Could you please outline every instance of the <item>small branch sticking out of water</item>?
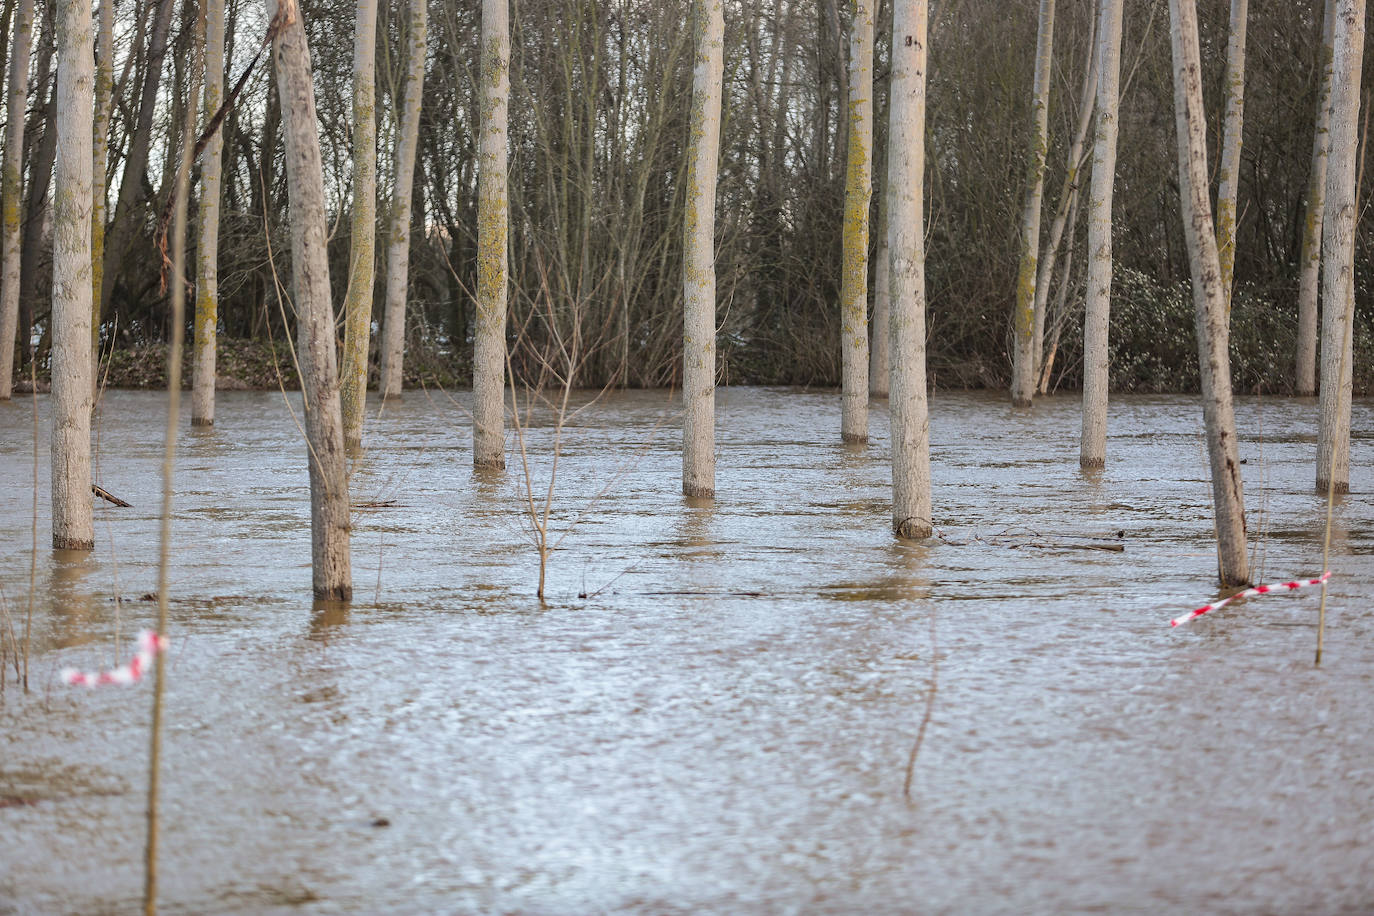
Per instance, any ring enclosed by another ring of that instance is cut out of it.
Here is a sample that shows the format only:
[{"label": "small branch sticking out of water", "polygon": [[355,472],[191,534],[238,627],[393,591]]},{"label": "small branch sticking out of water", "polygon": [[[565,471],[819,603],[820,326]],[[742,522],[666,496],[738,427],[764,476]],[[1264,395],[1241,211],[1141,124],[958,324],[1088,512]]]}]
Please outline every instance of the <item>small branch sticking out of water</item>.
[{"label": "small branch sticking out of water", "polygon": [[908,805],[912,805],[911,790],[915,764],[928,726],[932,718],[933,707],[938,687],[938,651],[936,606],[932,603],[930,617],[930,625],[931,659],[929,684],[923,716],[909,754],[904,780],[903,795]]}]

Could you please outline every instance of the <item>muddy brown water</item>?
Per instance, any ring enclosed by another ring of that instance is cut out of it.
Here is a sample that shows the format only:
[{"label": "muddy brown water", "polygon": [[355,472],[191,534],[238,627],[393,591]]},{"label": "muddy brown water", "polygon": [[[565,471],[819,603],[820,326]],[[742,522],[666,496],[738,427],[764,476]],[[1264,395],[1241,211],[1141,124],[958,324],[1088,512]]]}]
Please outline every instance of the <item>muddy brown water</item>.
[{"label": "muddy brown water", "polygon": [[[1090,476],[1077,468],[1078,399],[1058,396],[1018,412],[993,395],[936,393],[932,401],[934,505],[942,538],[902,545],[889,534],[886,406],[876,403],[868,447],[840,446],[835,393],[735,388],[720,392],[717,500],[690,505],[680,496],[679,413],[667,393],[609,395],[571,417],[558,470],[547,606],[535,600],[536,558],[521,512],[520,473],[474,475],[464,400],[413,393],[367,422],[368,453],[356,472],[353,605],[312,605],[304,445],[280,394],[222,392],[214,431],[181,433],[176,481],[160,905],[165,913],[1029,913],[1123,912],[1361,913],[1374,911],[1374,543],[1373,404],[1355,404],[1352,493],[1336,503],[1325,662],[1314,668],[1317,590],[1239,603],[1175,630],[1166,621],[1217,596],[1200,406],[1190,397],[1117,397],[1112,405],[1108,469]],[[0,723],[0,913],[131,913],[140,901],[150,685],[90,691],[61,686],[59,668],[110,666],[155,615],[156,540],[165,395],[112,391],[99,414],[97,482],[133,508],[96,507],[97,549],[88,556],[48,550],[46,430],[41,442],[32,693],[6,685]],[[1267,582],[1320,572],[1324,500],[1313,493],[1315,402],[1250,398],[1237,406],[1256,575]],[[29,400],[0,407],[0,586],[19,627],[29,594],[32,429]],[[933,653],[939,658],[933,711],[906,801],[902,780],[931,687]],[[543,487],[554,428],[543,414],[529,433],[532,474]]]}]

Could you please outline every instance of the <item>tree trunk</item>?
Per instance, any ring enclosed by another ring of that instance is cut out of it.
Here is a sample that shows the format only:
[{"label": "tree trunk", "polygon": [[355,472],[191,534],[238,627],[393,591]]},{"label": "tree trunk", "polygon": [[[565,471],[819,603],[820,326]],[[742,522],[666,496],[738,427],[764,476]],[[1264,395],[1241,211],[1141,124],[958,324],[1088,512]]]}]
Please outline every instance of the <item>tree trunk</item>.
[{"label": "tree trunk", "polygon": [[1227,303],[1217,243],[1210,212],[1206,144],[1206,122],[1202,104],[1201,69],[1195,0],[1170,0],[1170,6],[1181,207],[1192,280],[1204,415],[1212,481],[1220,583],[1224,588],[1249,584],[1242,483],[1232,403],[1228,349]]},{"label": "tree trunk", "polygon": [[95,47],[95,68],[92,183],[92,314],[91,336],[93,393],[99,387],[99,352],[101,323],[100,292],[103,280],[103,259],[106,224],[106,176],[108,165],[108,143],[113,104],[114,81],[113,72],[113,0],[101,0]]},{"label": "tree trunk", "polygon": [[283,115],[290,214],[293,285],[298,318],[297,341],[305,419],[312,511],[312,563],[314,595],[319,599],[351,599],[349,494],[347,485],[326,243],[327,239],[321,157],[309,49],[296,0],[285,0],[280,5],[270,2],[271,13],[283,16],[284,25],[276,40],[274,50],[278,91]]},{"label": "tree trunk", "polygon": [[34,353],[30,342],[34,321],[34,306],[42,297],[40,266],[45,247],[50,254],[51,209],[48,198],[52,182],[57,144],[57,82],[52,73],[55,28],[53,18],[54,4],[40,9],[45,23],[35,45],[38,58],[35,68],[35,104],[46,98],[34,113],[26,130],[28,155],[22,235],[20,250],[19,314],[17,336],[21,368],[33,359]]},{"label": "tree trunk", "polygon": [[715,204],[721,121],[724,28],[722,0],[694,0],[697,44],[688,150],[687,196],[684,221],[684,290],[683,385],[684,419],[683,492],[688,497],[714,497],[714,387],[716,367],[716,280],[714,258]]},{"label": "tree trunk", "polygon": [[117,279],[118,267],[127,254],[135,224],[133,211],[143,198],[143,179],[148,165],[154,118],[157,111],[158,87],[163,76],[163,65],[174,4],[172,0],[159,0],[147,46],[144,78],[137,120],[130,138],[114,214],[104,240],[104,261],[102,269],[101,312],[103,317],[110,304],[110,298]]},{"label": "tree trunk", "polygon": [[[218,246],[222,167],[223,131],[218,129],[208,141],[202,156],[197,261],[197,275],[193,325],[193,362],[191,425],[208,427],[214,425],[218,318]],[[223,103],[226,29],[224,0],[205,0],[205,73],[202,112],[207,124]]]},{"label": "tree trunk", "polygon": [[357,0],[355,7],[355,27],[353,57],[353,184],[351,224],[350,271],[344,306],[345,331],[342,362],[341,397],[345,449],[351,453],[361,450],[367,386],[369,343],[373,303],[376,209],[376,132],[375,77],[377,0]]},{"label": "tree trunk", "polygon": [[890,271],[890,252],[888,236],[887,194],[885,190],[879,204],[877,242],[875,254],[869,376],[869,390],[871,397],[888,398],[890,385],[890,310],[891,294]]},{"label": "tree trunk", "polygon": [[849,443],[865,443],[868,438],[869,379],[867,275],[868,269],[869,215],[872,190],[874,13],[872,0],[853,0],[849,55],[847,168],[842,243],[843,251],[841,307],[842,395],[842,441]]},{"label": "tree trunk", "polygon": [[1228,48],[1225,81],[1224,124],[1223,143],[1219,166],[1216,223],[1220,270],[1228,320],[1232,295],[1238,213],[1237,205],[1243,125],[1246,39],[1249,0],[1231,0]]},{"label": "tree trunk", "polygon": [[91,183],[94,105],[94,54],[90,4],[84,0],[62,0],[57,10],[57,144],[54,204],[54,265],[52,311],[52,428],[51,433],[52,537],[54,549],[91,549],[94,543],[91,485],[91,452],[92,366],[90,355],[92,300],[91,245]]},{"label": "tree trunk", "polygon": [[1316,390],[1316,366],[1319,283],[1328,161],[1330,112],[1333,72],[1333,30],[1337,0],[1326,0],[1323,22],[1323,39],[1319,54],[1319,79],[1318,102],[1299,267],[1298,324],[1295,364],[1295,393],[1302,396],[1312,396]]},{"label": "tree trunk", "polygon": [[928,0],[897,0],[894,9],[889,132],[889,168],[887,184],[891,292],[890,336],[892,357],[890,396],[893,490],[893,528],[899,538],[924,538],[932,533],[928,414],[925,349],[925,263],[923,225]]},{"label": "tree trunk", "polygon": [[1118,127],[1120,45],[1123,0],[1100,0],[1098,85],[1094,155],[1088,215],[1088,281],[1084,320],[1083,402],[1080,465],[1086,469],[1104,468],[1105,462],[1109,369],[1108,334],[1112,280],[1112,212]]},{"label": "tree trunk", "polygon": [[27,101],[29,62],[34,16],[34,0],[20,0],[16,17],[8,78],[7,127],[3,163],[0,167],[0,198],[3,202],[3,214],[0,218],[0,401],[11,398],[19,310],[21,273],[20,242],[23,205],[23,159],[25,111]]},{"label": "tree trunk", "polygon": [[380,365],[380,393],[383,398],[400,398],[402,393],[404,349],[413,181],[423,89],[425,47],[427,28],[427,9],[425,0],[411,0],[406,78],[402,92],[402,114],[397,145],[395,177],[388,222],[389,228],[382,347]]},{"label": "tree trunk", "polygon": [[1011,391],[1012,404],[1023,407],[1030,406],[1035,386],[1035,305],[1037,297],[1037,272],[1041,214],[1048,143],[1048,116],[1055,13],[1055,0],[1040,0],[1027,191],[1021,226],[1021,253],[1014,310],[1014,329],[1015,343]]},{"label": "tree trunk", "polygon": [[1318,442],[1316,484],[1318,492],[1348,492],[1352,380],[1352,346],[1354,307],[1354,244],[1357,219],[1356,152],[1366,8],[1365,0],[1338,0],[1334,26],[1333,81],[1330,112],[1330,154],[1325,195],[1326,206],[1323,235],[1322,320]]},{"label": "tree trunk", "polygon": [[509,207],[507,191],[507,114],[510,91],[509,67],[510,55],[508,0],[483,0],[482,18],[481,107],[478,202],[477,287],[473,381],[473,459],[475,467],[504,468],[504,398],[506,374],[506,322],[508,277]]}]

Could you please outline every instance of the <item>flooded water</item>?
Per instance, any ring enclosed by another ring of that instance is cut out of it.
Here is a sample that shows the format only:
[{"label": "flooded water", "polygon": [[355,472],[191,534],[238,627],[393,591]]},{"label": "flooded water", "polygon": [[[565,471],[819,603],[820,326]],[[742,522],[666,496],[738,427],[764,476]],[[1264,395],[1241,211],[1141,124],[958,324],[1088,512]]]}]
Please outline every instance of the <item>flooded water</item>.
[{"label": "flooded water", "polygon": [[[307,484],[301,435],[280,394],[221,392],[214,431],[181,434],[176,484],[161,870],[164,913],[1060,913],[1105,912],[1365,913],[1374,911],[1374,453],[1374,404],[1355,404],[1352,494],[1335,505],[1325,659],[1314,668],[1318,590],[1239,603],[1174,630],[1167,620],[1217,596],[1200,404],[1188,397],[1116,398],[1105,473],[1077,468],[1078,399],[1052,398],[1018,412],[996,395],[938,393],[931,401],[935,519],[943,537],[905,545],[890,536],[886,408],[876,403],[868,447],[840,446],[836,394],[736,388],[720,392],[716,501],[691,505],[680,496],[679,411],[664,392],[617,393],[579,411],[567,427],[552,508],[548,603],[541,604],[517,457],[504,475],[474,475],[464,400],[416,393],[368,421],[368,452],[354,475],[353,605],[311,605]],[[133,508],[96,507],[97,548],[90,556],[48,550],[46,426],[42,432],[32,692],[8,684],[0,710],[0,913],[131,913],[140,900],[150,686],[90,691],[61,686],[59,668],[111,666],[155,615],[157,532],[164,395],[112,391],[99,416],[97,482]],[[1320,573],[1325,500],[1314,494],[1314,402],[1248,398],[1237,407],[1257,580],[1272,581]],[[0,409],[0,587],[20,631],[29,595],[33,417],[23,399]],[[527,438],[533,479],[542,494],[554,428],[543,414]],[[931,716],[905,799],[907,760],[933,690]]]}]

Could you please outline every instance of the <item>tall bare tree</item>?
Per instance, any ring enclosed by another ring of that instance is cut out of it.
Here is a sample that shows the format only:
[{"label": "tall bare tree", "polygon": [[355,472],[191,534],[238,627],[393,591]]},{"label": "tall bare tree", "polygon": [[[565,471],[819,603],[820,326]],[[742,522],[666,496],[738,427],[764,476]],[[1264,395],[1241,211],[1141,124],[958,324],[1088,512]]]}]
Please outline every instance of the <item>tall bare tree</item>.
[{"label": "tall bare tree", "polygon": [[1232,402],[1228,348],[1227,300],[1210,206],[1206,146],[1207,129],[1202,99],[1201,69],[1195,0],[1170,0],[1171,40],[1173,58],[1180,194],[1184,228],[1189,256],[1201,374],[1204,417],[1211,471],[1220,582],[1223,587],[1249,583],[1242,483]]},{"label": "tall bare tree", "polygon": [[722,95],[724,27],[722,0],[694,0],[696,48],[688,148],[687,197],[684,221],[684,280],[683,387],[684,417],[683,493],[690,497],[712,497],[715,491],[714,418],[714,396],[716,365],[716,277],[714,239],[716,186],[719,154]]},{"label": "tall bare tree", "polygon": [[509,205],[507,190],[507,116],[510,92],[509,0],[484,0],[482,16],[481,105],[478,204],[477,294],[473,381],[473,463],[475,467],[504,468],[504,398],[506,375],[506,323],[508,279]]},{"label": "tall bare tree", "polygon": [[1112,212],[1117,150],[1120,52],[1123,0],[1100,0],[1097,38],[1099,42],[1095,141],[1088,216],[1088,282],[1084,321],[1083,402],[1080,465],[1086,469],[1105,467],[1108,390],[1108,333],[1112,279]]},{"label": "tall bare tree", "polygon": [[424,68],[427,28],[427,5],[425,0],[410,0],[407,39],[406,73],[403,88],[396,154],[394,182],[388,217],[387,265],[382,345],[380,361],[380,393],[383,398],[400,398],[402,393],[407,294],[409,275],[410,235],[413,183],[424,83]]},{"label": "tall bare tree", "polygon": [[54,213],[52,328],[52,398],[51,463],[53,548],[91,550],[94,542],[91,484],[91,456],[92,364],[90,353],[92,302],[91,242],[91,212],[94,99],[94,57],[91,9],[88,0],[62,0],[57,10],[58,105]]},{"label": "tall bare tree", "polygon": [[1040,240],[1040,226],[1048,143],[1048,118],[1056,0],[1041,0],[1040,4],[1033,94],[1030,151],[1028,162],[1027,189],[1021,224],[1021,254],[1013,324],[1015,341],[1011,398],[1015,406],[1030,406],[1036,383],[1035,311]]},{"label": "tall bare tree", "polygon": [[1316,392],[1316,368],[1319,284],[1329,146],[1330,105],[1333,76],[1333,32],[1337,0],[1326,0],[1321,45],[1318,54],[1318,99],[1299,266],[1298,327],[1295,361],[1295,390],[1298,395],[1311,396]]},{"label": "tall bare tree", "polygon": [[1354,308],[1354,250],[1357,215],[1356,157],[1366,10],[1365,0],[1339,0],[1335,13],[1333,71],[1330,117],[1330,155],[1325,196],[1326,208],[1323,234],[1322,321],[1318,440],[1316,484],[1318,492],[1348,492],[1352,381],[1352,347]]},{"label": "tall bare tree", "polygon": [[300,366],[312,508],[312,584],[316,598],[347,600],[351,598],[350,515],[334,337],[334,314],[330,296],[323,177],[310,53],[296,0],[270,1],[270,8],[283,24],[274,43],[275,70],[286,142],[286,175],[289,188],[293,286],[298,320],[296,349]]},{"label": "tall bare tree", "polygon": [[928,0],[897,0],[894,7],[887,193],[891,292],[891,376],[890,395],[893,489],[893,526],[897,537],[924,538],[932,533],[928,411],[925,348],[925,259],[923,225],[928,11]]},{"label": "tall bare tree", "polygon": [[341,395],[345,449],[351,452],[361,448],[367,386],[369,343],[373,301],[376,209],[376,44],[377,0],[356,0],[353,58],[353,179],[351,225],[350,269],[344,307],[345,332],[342,362]]},{"label": "tall bare tree", "polygon": [[[193,354],[191,422],[193,426],[213,426],[215,413],[215,392],[217,369],[218,296],[218,252],[223,152],[223,133],[217,129],[207,143],[202,155],[195,303],[193,323]],[[204,0],[203,13],[205,28],[205,71],[203,87],[202,114],[207,125],[223,103],[225,60],[225,0]]]},{"label": "tall bare tree", "polygon": [[847,171],[842,237],[843,255],[841,298],[842,403],[841,431],[843,442],[862,443],[868,439],[869,358],[868,321],[868,282],[869,214],[872,190],[874,13],[872,0],[852,0],[849,50]]},{"label": "tall bare tree", "polygon": [[0,401],[11,398],[19,308],[21,276],[21,249],[20,244],[23,203],[23,167],[25,111],[28,93],[29,62],[34,16],[34,0],[20,0],[14,20],[14,30],[9,62],[7,105],[7,125],[3,162],[0,166],[0,198],[3,202],[3,212],[0,216]]},{"label": "tall bare tree", "polygon": [[1248,0],[1231,0],[1225,86],[1223,143],[1219,165],[1216,223],[1222,285],[1229,314],[1233,285],[1238,212],[1237,204],[1243,129],[1246,43],[1248,18]]},{"label": "tall bare tree", "polygon": [[109,132],[113,109],[114,80],[113,69],[113,0],[101,0],[95,39],[95,68],[92,185],[92,319],[91,330],[93,385],[98,387],[100,330],[101,324],[100,297],[103,275],[104,238],[106,229],[106,205]]}]

